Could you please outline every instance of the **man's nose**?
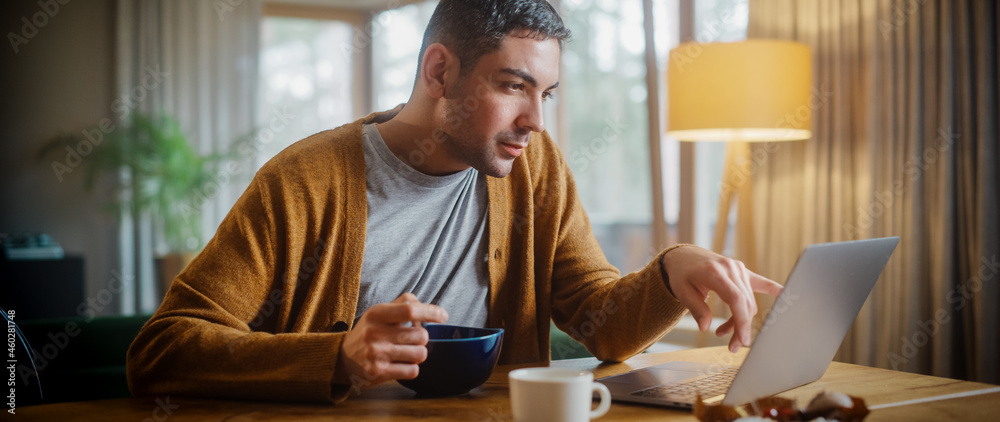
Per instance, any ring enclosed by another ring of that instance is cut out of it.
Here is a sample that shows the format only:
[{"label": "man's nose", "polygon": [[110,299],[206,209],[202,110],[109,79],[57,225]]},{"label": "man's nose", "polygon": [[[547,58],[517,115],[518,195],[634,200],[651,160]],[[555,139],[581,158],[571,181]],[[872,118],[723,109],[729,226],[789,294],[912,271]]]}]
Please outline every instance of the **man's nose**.
[{"label": "man's nose", "polygon": [[518,121],[517,123],[519,127],[528,129],[534,132],[540,132],[544,131],[543,105],[543,101],[541,97],[537,97],[530,100],[524,105]]}]

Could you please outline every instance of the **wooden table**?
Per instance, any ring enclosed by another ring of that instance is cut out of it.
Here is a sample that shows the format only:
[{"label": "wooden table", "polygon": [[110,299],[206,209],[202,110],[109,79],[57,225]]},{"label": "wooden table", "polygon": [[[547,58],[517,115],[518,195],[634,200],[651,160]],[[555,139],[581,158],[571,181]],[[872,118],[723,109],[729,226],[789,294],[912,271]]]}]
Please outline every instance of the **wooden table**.
[{"label": "wooden table", "polygon": [[[414,398],[414,393],[393,382],[380,385],[337,405],[313,405],[215,400],[170,396],[64,403],[18,408],[16,420],[74,420],[153,421],[274,421],[363,420],[382,419],[407,420],[507,421],[512,419],[509,401],[507,375],[513,369],[542,365],[500,365],[487,383],[462,396],[430,399]],[[823,390],[837,391],[864,398],[873,411],[866,420],[875,421],[918,420],[1000,420],[1000,387],[991,385],[887,370],[834,362],[819,381],[785,392],[781,396],[807,401]],[[592,371],[597,378],[669,361],[680,360],[714,363],[725,366],[740,364],[746,351],[733,355],[722,346],[673,352],[640,355],[619,364],[603,364],[594,359],[578,359],[552,362],[549,366]],[[628,404],[613,404],[610,410],[601,420],[649,421],[678,420],[696,420],[689,411]]]}]

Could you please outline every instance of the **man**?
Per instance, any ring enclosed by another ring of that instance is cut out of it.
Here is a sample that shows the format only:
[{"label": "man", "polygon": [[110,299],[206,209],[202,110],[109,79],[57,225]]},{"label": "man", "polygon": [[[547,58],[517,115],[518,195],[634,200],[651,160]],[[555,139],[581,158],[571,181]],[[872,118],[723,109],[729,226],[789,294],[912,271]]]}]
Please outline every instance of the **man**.
[{"label": "man", "polygon": [[746,270],[742,264],[693,246],[674,247],[660,254],[644,269],[622,277],[605,259],[593,236],[565,160],[544,129],[541,106],[558,86],[559,53],[569,34],[555,10],[542,0],[441,0],[425,33],[414,90],[405,105],[302,140],[281,153],[261,170],[197,259],[174,281],[160,308],[139,334],[128,354],[129,383],[134,394],[169,394],[304,401],[340,401],[351,391],[389,380],[414,378],[426,354],[427,333],[419,323],[440,322],[506,328],[501,364],[549,360],[549,319],[603,360],[621,361],[643,350],[668,331],[689,308],[704,330],[712,319],[705,301],[708,291],[717,291],[735,315],[718,330],[719,336],[732,332],[731,350],[750,343],[750,320],[756,312],[753,291],[777,294],[781,286]]}]

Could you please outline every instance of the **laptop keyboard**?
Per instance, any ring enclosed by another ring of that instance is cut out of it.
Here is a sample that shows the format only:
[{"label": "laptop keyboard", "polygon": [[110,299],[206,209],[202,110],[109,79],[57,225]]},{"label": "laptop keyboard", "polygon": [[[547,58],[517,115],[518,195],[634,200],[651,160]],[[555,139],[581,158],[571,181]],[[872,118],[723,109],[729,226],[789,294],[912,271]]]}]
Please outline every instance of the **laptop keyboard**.
[{"label": "laptop keyboard", "polygon": [[730,367],[708,374],[704,376],[687,381],[656,386],[640,390],[630,393],[630,395],[649,397],[679,399],[689,400],[693,403],[698,393],[705,398],[721,395],[726,393],[740,367]]}]

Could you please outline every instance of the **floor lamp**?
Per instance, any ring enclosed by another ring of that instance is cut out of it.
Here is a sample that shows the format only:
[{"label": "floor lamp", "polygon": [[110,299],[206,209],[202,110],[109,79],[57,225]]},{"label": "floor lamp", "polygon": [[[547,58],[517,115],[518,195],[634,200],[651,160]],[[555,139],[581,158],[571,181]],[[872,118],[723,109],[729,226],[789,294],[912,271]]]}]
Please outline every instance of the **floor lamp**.
[{"label": "floor lamp", "polygon": [[736,195],[737,209],[734,257],[741,260],[752,270],[756,270],[757,260],[753,229],[751,177],[758,165],[751,153],[750,142],[788,141],[811,138],[811,110],[809,101],[811,85],[811,58],[808,46],[797,42],[774,40],[748,40],[734,43],[683,43],[670,51],[667,80],[668,96],[667,135],[681,141],[706,141],[727,142],[725,160],[712,247],[720,255],[724,251],[732,200]]}]

